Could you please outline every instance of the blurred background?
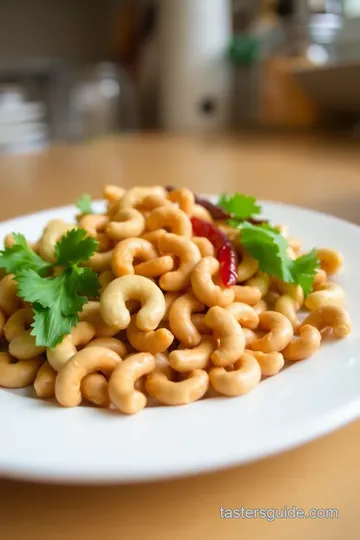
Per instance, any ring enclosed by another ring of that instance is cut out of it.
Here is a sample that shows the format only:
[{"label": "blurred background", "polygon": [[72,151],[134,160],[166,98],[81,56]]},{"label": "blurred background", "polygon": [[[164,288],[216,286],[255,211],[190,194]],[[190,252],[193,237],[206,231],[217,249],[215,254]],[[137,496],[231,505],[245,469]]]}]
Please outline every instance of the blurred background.
[{"label": "blurred background", "polygon": [[360,0],[101,0],[0,0],[0,152],[34,152],[55,141],[74,143],[110,134],[146,130],[164,130],[174,132],[214,133],[226,130],[314,131],[333,130],[360,133]]}]

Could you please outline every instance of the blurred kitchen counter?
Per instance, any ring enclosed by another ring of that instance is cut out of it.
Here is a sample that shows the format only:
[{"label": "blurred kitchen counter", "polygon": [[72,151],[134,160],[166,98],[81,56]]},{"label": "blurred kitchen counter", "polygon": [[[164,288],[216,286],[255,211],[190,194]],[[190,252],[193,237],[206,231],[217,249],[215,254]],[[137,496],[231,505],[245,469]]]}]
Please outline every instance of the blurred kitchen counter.
[{"label": "blurred kitchen counter", "polygon": [[[19,540],[46,540],[103,538],[107,540],[131,539],[182,540],[223,539],[279,540],[292,539],[326,540],[357,539],[359,535],[358,508],[360,477],[358,451],[360,439],[360,422],[358,421],[334,433],[294,450],[250,465],[212,474],[162,483],[128,486],[88,487],[49,486],[0,480],[0,538]],[[84,191],[99,197],[103,183],[118,183],[122,185],[166,183],[187,186],[198,192],[245,191],[259,196],[323,210],[360,223],[360,155],[358,142],[340,138],[278,136],[274,137],[250,136],[233,138],[201,139],[173,136],[146,135],[101,141],[77,147],[54,147],[39,155],[17,156],[0,156],[0,179],[2,190],[0,201],[0,219],[72,202]],[[268,522],[263,519],[220,519],[220,508],[281,508],[285,505],[299,507],[307,511],[311,508],[338,508],[339,519],[291,519]]]},{"label": "blurred kitchen counter", "polygon": [[51,147],[40,154],[16,155],[0,155],[0,179],[2,191],[0,206],[0,220],[18,215],[73,202],[80,193],[88,192],[95,197],[101,197],[103,183],[118,183],[125,187],[137,184],[150,184],[162,183],[186,186],[198,192],[239,191],[251,193],[264,199],[277,200],[321,210],[360,223],[359,203],[360,197],[360,162],[359,139],[345,136],[303,135],[245,135],[205,138],[148,134],[105,139],[84,144],[67,146],[59,145]]}]

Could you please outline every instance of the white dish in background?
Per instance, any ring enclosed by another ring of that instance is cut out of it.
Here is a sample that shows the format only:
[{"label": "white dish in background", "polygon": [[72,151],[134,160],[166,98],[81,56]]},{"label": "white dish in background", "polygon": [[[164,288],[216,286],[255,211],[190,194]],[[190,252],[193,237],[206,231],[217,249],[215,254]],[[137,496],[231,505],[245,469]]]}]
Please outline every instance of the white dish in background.
[{"label": "white dish in background", "polygon": [[[360,282],[358,278],[360,228],[335,218],[311,211],[276,203],[263,203],[264,213],[273,223],[288,223],[292,234],[303,238],[306,248],[317,246],[334,248],[343,251],[346,264],[338,280],[348,292],[348,306],[353,322],[353,331],[349,338],[324,344],[314,358],[294,364],[276,376],[261,382],[255,390],[243,397],[208,399],[187,406],[149,408],[134,416],[126,416],[114,410],[105,410],[84,406],[66,410],[52,402],[36,399],[29,389],[17,390],[0,389],[0,476],[43,481],[85,483],[137,482],[197,473],[245,463],[291,448],[329,432],[356,418],[360,412],[360,345],[359,340],[360,318]],[[36,240],[43,226],[52,218],[74,219],[75,211],[74,207],[63,207],[19,218],[0,224],[0,238],[12,231],[24,233],[30,241]]]}]

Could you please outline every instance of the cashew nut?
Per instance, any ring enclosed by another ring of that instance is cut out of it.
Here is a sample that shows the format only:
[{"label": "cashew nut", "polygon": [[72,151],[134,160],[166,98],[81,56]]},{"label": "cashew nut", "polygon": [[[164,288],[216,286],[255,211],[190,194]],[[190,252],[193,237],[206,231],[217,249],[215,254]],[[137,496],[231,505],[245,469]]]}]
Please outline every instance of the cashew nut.
[{"label": "cashew nut", "polygon": [[169,312],[169,323],[171,331],[177,339],[187,347],[193,347],[199,344],[201,339],[201,335],[191,321],[191,316],[193,312],[198,312],[203,310],[205,306],[191,293],[184,294],[186,295],[181,296],[174,301]]},{"label": "cashew nut", "polygon": [[293,328],[291,322],[283,314],[272,311],[267,311],[259,314],[259,329],[269,330],[264,336],[253,341],[251,345],[251,349],[267,353],[276,351],[278,352],[283,350],[290,342],[293,336]]},{"label": "cashew nut", "polygon": [[10,355],[20,360],[26,360],[31,359],[41,354],[45,351],[45,347],[36,346],[36,340],[35,336],[31,335],[32,329],[29,329],[11,340],[8,348]]},{"label": "cashew nut", "polygon": [[210,328],[216,332],[216,336],[219,337],[219,347],[211,354],[211,359],[214,364],[218,366],[228,366],[238,360],[245,348],[245,338],[241,327],[234,317],[223,308],[216,306],[210,309],[205,316],[205,322]]},{"label": "cashew nut", "polygon": [[145,219],[141,212],[140,212],[134,208],[127,208],[129,209],[118,210],[112,219],[113,219],[107,226],[105,230],[106,234],[111,238],[118,241],[128,238],[140,236],[145,231]]},{"label": "cashew nut", "polygon": [[148,261],[157,257],[157,253],[153,245],[149,242],[141,238],[129,238],[118,243],[114,249],[112,259],[112,269],[115,276],[119,277],[125,275],[131,275],[135,273],[134,266],[134,259],[140,259],[144,261]]},{"label": "cashew nut", "polygon": [[257,361],[260,367],[262,376],[267,376],[265,377],[276,375],[283,368],[284,364],[284,358],[282,353],[278,352],[274,352],[264,353],[260,351],[246,350],[245,351],[253,356]]},{"label": "cashew nut", "polygon": [[103,192],[104,196],[104,198],[111,202],[117,202],[121,200],[124,195],[126,191],[126,190],[117,185],[113,185],[107,184],[109,185],[105,185]]},{"label": "cashew nut", "polygon": [[209,211],[201,205],[197,204],[194,204],[192,211],[191,217],[195,217],[204,220],[204,221],[213,222],[212,216],[211,215]]},{"label": "cashew nut", "polygon": [[111,402],[120,410],[127,414],[133,414],[138,412],[146,406],[147,400],[146,396],[141,392],[134,389],[134,384],[136,380],[154,370],[156,366],[155,357],[149,353],[138,353],[127,358],[120,364],[116,367],[111,376],[109,382],[109,394]]},{"label": "cashew nut", "polygon": [[327,281],[327,274],[323,269],[319,268],[317,268],[315,273],[315,277],[313,285],[313,291],[317,289],[320,285]]},{"label": "cashew nut", "polygon": [[215,257],[215,249],[211,242],[205,237],[201,237],[196,236],[192,237],[192,241],[198,248],[202,257],[206,257],[209,256]]},{"label": "cashew nut", "polygon": [[308,358],[317,352],[320,346],[321,340],[321,334],[317,328],[308,324],[304,324],[306,325],[302,325],[299,331],[300,334],[298,338],[293,339],[285,348],[282,352],[285,359],[291,361],[296,361]]},{"label": "cashew nut", "polygon": [[130,323],[130,313],[126,306],[126,301],[132,299],[140,301],[142,306],[136,317],[136,324],[140,330],[147,331],[156,329],[165,314],[166,308],[164,296],[160,288],[149,279],[142,276],[134,275],[130,275],[117,278],[109,284],[101,296],[100,305],[100,309],[102,317],[107,324],[118,328],[119,330],[127,328]]},{"label": "cashew nut", "polygon": [[206,369],[209,365],[211,356],[217,346],[216,342],[212,336],[202,336],[199,344],[193,348],[187,348],[175,350],[170,353],[168,358],[170,366],[175,370],[179,372],[189,372],[198,369]]},{"label": "cashew nut", "polygon": [[80,321],[72,330],[71,334],[66,335],[61,342],[53,349],[47,348],[46,351],[48,361],[53,368],[58,372],[77,352],[77,347],[86,345],[95,335],[95,328],[88,322]]},{"label": "cashew nut", "polygon": [[342,254],[338,251],[330,249],[322,248],[316,250],[316,254],[320,262],[320,268],[325,271],[327,275],[332,275],[337,273],[342,268],[344,259]]},{"label": "cashew nut", "polygon": [[251,287],[255,287],[259,289],[261,294],[261,298],[265,296],[269,289],[270,283],[270,279],[268,275],[260,272],[246,282],[246,285]]},{"label": "cashew nut", "polygon": [[55,262],[55,246],[62,236],[63,236],[69,231],[77,227],[66,223],[60,219],[55,219],[50,221],[47,225],[39,242],[39,253],[41,257],[45,260],[49,262]]},{"label": "cashew nut", "polygon": [[194,326],[201,335],[212,334],[212,332],[205,322],[205,314],[200,314],[202,313],[196,314],[196,313],[191,316],[191,321]]},{"label": "cashew nut", "polygon": [[109,222],[109,217],[105,215],[97,214],[85,214],[79,221],[79,227],[85,230],[94,238],[99,242],[98,251],[102,252],[107,251],[112,247],[112,243],[110,239],[104,232],[105,228]]},{"label": "cashew nut", "polygon": [[253,306],[257,304],[261,299],[261,292],[258,287],[248,286],[236,285],[231,288],[234,292],[234,301],[248,304]]},{"label": "cashew nut", "polygon": [[126,331],[129,342],[134,349],[140,352],[148,352],[152,354],[161,353],[167,350],[170,346],[174,339],[173,335],[167,328],[158,328],[157,330],[145,331],[140,330],[136,325],[135,321],[136,319],[136,315],[131,317],[131,321]]},{"label": "cashew nut", "polygon": [[147,219],[146,223],[149,230],[164,229],[168,230],[172,233],[187,238],[191,238],[192,234],[192,225],[188,215],[180,209],[173,206],[162,206],[153,210]]},{"label": "cashew nut", "polygon": [[243,282],[249,280],[258,270],[259,265],[257,260],[252,257],[248,252],[244,251],[242,253],[242,258],[241,262],[238,266],[238,282]]},{"label": "cashew nut", "polygon": [[7,388],[23,388],[33,383],[39,368],[43,362],[43,358],[39,356],[28,360],[21,360],[14,363],[14,358],[7,352],[0,352],[0,386]]},{"label": "cashew nut", "polygon": [[256,312],[253,307],[252,307],[247,304],[238,302],[234,302],[224,309],[230,314],[240,323],[242,327],[245,327],[252,330],[256,329],[259,323],[259,318]]},{"label": "cashew nut", "polygon": [[108,348],[100,347],[90,347],[82,350],[78,352],[62,367],[57,376],[55,386],[55,394],[56,398],[60,404],[66,407],[73,407],[79,405],[82,399],[81,388],[81,381],[86,375],[94,371],[100,371],[108,378],[115,368],[122,360],[116,353]]},{"label": "cashew nut", "polygon": [[343,288],[338,284],[329,282],[325,282],[318,286],[316,291],[309,294],[305,301],[306,307],[312,311],[318,308],[329,304],[333,304],[340,305],[344,303],[345,299],[345,292]]},{"label": "cashew nut", "polygon": [[108,408],[110,405],[110,400],[108,392],[108,382],[105,376],[100,373],[94,372],[90,373],[83,378],[80,385],[80,390],[83,397],[88,401],[99,407],[104,408]]},{"label": "cashew nut", "polygon": [[311,312],[305,319],[302,324],[302,326],[309,325],[313,326],[321,332],[323,330],[327,328],[331,328],[335,337],[340,338],[346,337],[351,331],[352,324],[349,313],[341,306],[331,304],[331,305],[322,306]]},{"label": "cashew nut", "polygon": [[286,294],[280,296],[275,303],[274,310],[286,316],[289,320],[293,326],[294,332],[299,328],[300,322],[297,316],[297,308],[296,310],[297,303],[295,299],[291,296]]},{"label": "cashew nut", "polygon": [[252,306],[254,310],[258,315],[261,313],[268,311],[268,306],[267,302],[263,299],[261,299],[258,303]]},{"label": "cashew nut", "polygon": [[43,398],[50,398],[55,396],[55,384],[57,373],[47,361],[45,361],[40,368],[37,373],[34,383],[34,388],[36,393],[38,397]]},{"label": "cashew nut", "polygon": [[14,280],[14,274],[9,274],[1,279],[0,284],[0,309],[6,314],[4,315],[10,316],[21,307],[21,301],[17,295],[17,286]]},{"label": "cashew nut", "polygon": [[95,329],[95,337],[99,338],[106,337],[112,337],[116,335],[120,330],[116,327],[110,326],[105,323],[101,315],[100,308],[100,302],[96,301],[90,301],[84,305],[82,311],[79,316],[79,320],[87,322],[91,324]]},{"label": "cashew nut", "polygon": [[214,390],[223,395],[230,396],[238,396],[246,394],[250,391],[260,382],[261,376],[261,370],[259,364],[252,354],[245,352],[241,355],[240,359],[235,362],[233,371],[228,371],[223,367],[215,367],[210,369],[209,376],[210,384]]},{"label": "cashew nut", "polygon": [[111,270],[105,270],[99,274],[98,279],[101,286],[100,293],[101,294],[109,283],[115,279],[115,277]]},{"label": "cashew nut", "polygon": [[165,199],[167,195],[165,189],[161,186],[154,186],[150,187],[134,187],[126,191],[125,193],[119,202],[119,209],[130,209],[137,206],[141,205],[146,197],[153,195],[161,197]]},{"label": "cashew nut", "polygon": [[193,193],[189,189],[183,188],[182,189],[171,191],[173,192],[168,193],[168,200],[175,203],[178,203],[180,209],[185,212],[189,216],[191,216],[194,209],[194,204],[195,198]]},{"label": "cashew nut", "polygon": [[28,307],[19,309],[12,314],[7,321],[3,328],[5,339],[9,342],[26,331],[27,328],[29,327],[33,320],[33,313],[32,308]]},{"label": "cashew nut", "polygon": [[156,257],[155,259],[144,262],[136,265],[134,269],[136,274],[151,278],[162,276],[164,274],[173,270],[174,266],[174,262],[173,258],[169,255],[165,255],[160,257]]},{"label": "cashew nut", "polygon": [[190,285],[190,277],[193,269],[201,258],[200,252],[195,244],[191,240],[175,234],[167,234],[160,235],[159,242],[159,248],[161,255],[169,254],[177,256],[180,260],[178,269],[164,274],[160,277],[159,284],[162,289],[166,291],[175,292],[182,290]]},{"label": "cashew nut", "polygon": [[232,303],[234,299],[234,292],[233,288],[227,288],[214,284],[213,277],[219,272],[220,264],[214,257],[205,257],[198,262],[191,274],[191,282],[194,295],[203,303],[209,307],[216,306],[224,307]]},{"label": "cashew nut", "polygon": [[92,339],[89,343],[86,344],[84,348],[95,347],[103,347],[108,348],[112,350],[117,353],[121,357],[125,357],[127,353],[127,349],[125,344],[120,340],[113,337],[105,337],[101,338]]},{"label": "cashew nut", "polygon": [[252,342],[256,339],[258,338],[258,336],[256,332],[247,328],[243,328],[243,332],[245,340],[245,345],[246,347],[250,347]]},{"label": "cashew nut", "polygon": [[113,250],[113,249],[103,252],[97,252],[87,261],[83,263],[84,265],[92,268],[96,273],[101,273],[110,269],[112,260]]},{"label": "cashew nut", "polygon": [[164,373],[153,372],[147,377],[145,385],[148,393],[162,403],[168,405],[179,405],[188,404],[202,398],[208,389],[209,385],[209,377],[206,371],[200,369],[196,369],[190,373],[187,379],[179,382],[170,381]]}]

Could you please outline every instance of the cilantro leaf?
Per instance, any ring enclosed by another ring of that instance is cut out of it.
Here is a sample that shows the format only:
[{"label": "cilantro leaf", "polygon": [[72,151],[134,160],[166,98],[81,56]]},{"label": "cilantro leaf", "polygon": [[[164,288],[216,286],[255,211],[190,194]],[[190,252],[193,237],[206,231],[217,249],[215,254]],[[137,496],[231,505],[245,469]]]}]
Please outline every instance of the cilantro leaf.
[{"label": "cilantro leaf", "polygon": [[79,318],[75,315],[66,315],[62,314],[59,318],[59,313],[49,308],[45,308],[38,303],[34,303],[33,306],[34,318],[31,334],[36,337],[36,345],[53,348],[62,341],[63,337],[71,332],[72,328],[77,324]]},{"label": "cilantro leaf", "polygon": [[316,271],[319,266],[320,262],[318,258],[316,253],[316,249],[314,249],[308,253],[303,255],[292,262],[292,272],[296,283],[298,283],[302,288],[306,297],[311,291]]},{"label": "cilantro leaf", "polygon": [[73,271],[69,276],[68,280],[68,284],[69,290],[76,294],[83,295],[87,297],[96,297],[99,292],[100,285],[97,274],[90,268],[79,267],[74,266]]},{"label": "cilantro leaf", "polygon": [[14,273],[18,270],[24,268],[32,269],[40,275],[46,275],[51,265],[45,261],[30,248],[23,234],[13,233],[14,242],[12,247],[0,251],[0,268],[5,269],[6,273]]},{"label": "cilantro leaf", "polygon": [[217,204],[234,218],[238,220],[245,220],[250,218],[251,216],[259,214],[261,212],[261,208],[256,202],[256,198],[254,197],[238,193],[230,195],[223,193],[218,200]]},{"label": "cilantro leaf", "polygon": [[299,284],[303,289],[305,296],[311,291],[315,276],[315,272],[319,264],[314,250],[296,260],[290,259],[287,253],[287,244],[286,240],[280,232],[267,224],[263,224],[259,226],[255,226],[247,222],[236,225],[240,232],[240,240],[243,247],[258,261],[260,270],[273,276],[278,279],[288,283]]},{"label": "cilantro leaf", "polygon": [[57,243],[55,247],[55,255],[57,259],[57,264],[70,266],[82,262],[87,261],[95,252],[98,246],[98,242],[93,238],[87,235],[89,234],[83,229],[72,229],[64,236]]},{"label": "cilantro leaf", "polygon": [[76,206],[80,211],[83,214],[91,214],[95,213],[92,208],[92,200],[90,195],[86,193],[82,194],[76,202]]}]

